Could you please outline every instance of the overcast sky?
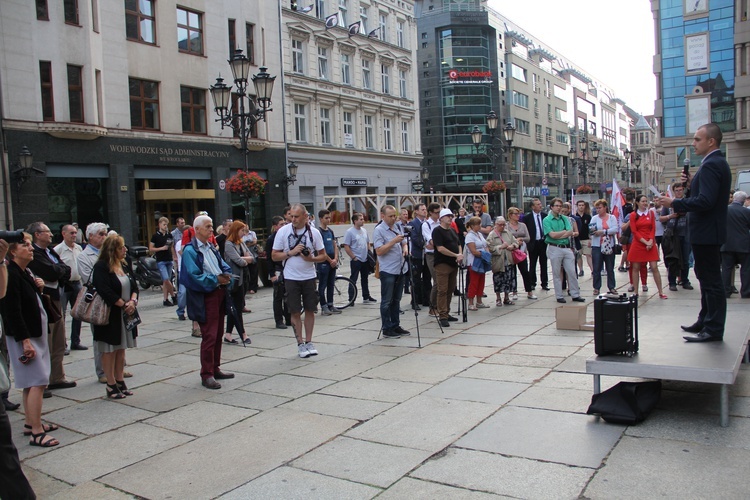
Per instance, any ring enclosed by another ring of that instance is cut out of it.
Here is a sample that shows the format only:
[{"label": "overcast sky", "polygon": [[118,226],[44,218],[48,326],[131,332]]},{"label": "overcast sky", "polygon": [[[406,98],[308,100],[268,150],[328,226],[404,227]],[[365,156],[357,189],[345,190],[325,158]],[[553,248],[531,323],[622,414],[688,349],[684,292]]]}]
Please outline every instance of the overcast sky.
[{"label": "overcast sky", "polygon": [[555,50],[612,89],[619,98],[636,111],[645,115],[653,114],[653,103],[656,97],[656,80],[652,70],[652,63],[655,50],[653,18],[648,0],[489,0],[489,5],[537,39]]}]

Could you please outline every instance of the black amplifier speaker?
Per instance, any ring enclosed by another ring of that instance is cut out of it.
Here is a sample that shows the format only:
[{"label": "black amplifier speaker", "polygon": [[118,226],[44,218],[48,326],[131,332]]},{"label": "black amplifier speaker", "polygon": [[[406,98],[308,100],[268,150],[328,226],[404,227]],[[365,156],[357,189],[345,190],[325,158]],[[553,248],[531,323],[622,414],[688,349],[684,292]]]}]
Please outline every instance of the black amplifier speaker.
[{"label": "black amplifier speaker", "polygon": [[608,294],[594,300],[594,308],[595,326],[594,331],[595,351],[596,355],[624,355],[631,356],[638,352],[638,322],[637,297],[633,295],[629,297],[625,294],[620,295]]}]

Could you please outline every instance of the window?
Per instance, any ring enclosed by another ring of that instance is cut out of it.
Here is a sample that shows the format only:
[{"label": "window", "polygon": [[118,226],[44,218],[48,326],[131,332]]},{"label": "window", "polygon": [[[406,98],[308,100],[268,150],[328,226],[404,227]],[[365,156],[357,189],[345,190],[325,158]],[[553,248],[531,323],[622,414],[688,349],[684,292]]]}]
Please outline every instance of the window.
[{"label": "window", "polygon": [[295,103],[294,108],[295,130],[295,140],[298,142],[307,142],[306,133],[306,112],[305,105]]},{"label": "window", "polygon": [[542,137],[542,126],[537,124],[536,126],[535,124],[535,135],[536,141],[537,143],[541,143],[543,138]]},{"label": "window", "polygon": [[552,142],[552,129],[548,127],[546,129],[545,139],[548,144],[551,144]]},{"label": "window", "polygon": [[92,26],[92,30],[97,33],[100,33],[99,26],[99,0],[91,0],[91,10]]},{"label": "window", "polygon": [[374,149],[374,142],[373,119],[373,115],[365,115],[364,118],[365,148],[370,149]]},{"label": "window", "polygon": [[228,19],[228,31],[229,53],[230,60],[234,55],[235,51],[237,47],[236,36],[236,21],[233,19]]},{"label": "window", "polygon": [[368,32],[367,24],[368,18],[368,7],[360,5],[360,18],[361,22],[362,32],[367,34]]},{"label": "window", "polygon": [[203,55],[202,14],[197,12],[178,7],[177,10],[177,27],[178,51],[196,55]]},{"label": "window", "polygon": [[324,20],[326,16],[325,12],[325,8],[326,0],[315,0],[316,11],[318,19]]},{"label": "window", "polygon": [[292,39],[292,51],[293,73],[304,74],[303,55],[303,42],[299,40]]},{"label": "window", "polygon": [[156,44],[155,33],[155,23],[154,0],[125,0],[126,36],[127,40],[137,41],[152,44]]},{"label": "window", "polygon": [[362,85],[364,89],[372,90],[371,74],[370,65],[370,61],[363,59],[362,62]]},{"label": "window", "polygon": [[386,64],[381,64],[381,76],[382,92],[386,94],[390,94],[390,66],[384,65]]},{"label": "window", "polygon": [[556,141],[557,143],[567,145],[568,143],[568,136],[567,132],[557,130],[556,133]]},{"label": "window", "polygon": [[67,65],[68,92],[68,96],[70,116],[70,122],[84,122],[83,92],[82,81],[82,68],[79,66],[71,65]]},{"label": "window", "polygon": [[528,110],[529,103],[529,99],[527,95],[514,91],[512,93],[512,101],[514,105],[521,107]]},{"label": "window", "polygon": [[566,112],[559,108],[555,108],[555,116],[556,120],[564,122],[567,122]]},{"label": "window", "polygon": [[402,21],[398,21],[397,24],[397,45],[402,48],[405,47],[405,37],[404,33],[405,27],[405,23]]},{"label": "window", "polygon": [[343,114],[343,123],[344,145],[346,147],[355,147],[355,142],[353,120],[353,113],[344,111]]},{"label": "window", "polygon": [[387,14],[380,13],[379,18],[379,39],[385,41],[387,40]]},{"label": "window", "polygon": [[322,47],[318,47],[318,60],[319,74],[319,78],[327,80],[329,78],[328,73],[328,55],[327,48]]},{"label": "window", "polygon": [[47,61],[40,61],[40,83],[41,89],[42,111],[44,121],[54,121],[54,109],[53,90],[52,77],[51,62]]},{"label": "window", "polygon": [[402,121],[401,134],[402,138],[402,142],[403,152],[408,153],[409,151],[409,144],[408,121]]},{"label": "window", "polygon": [[246,23],[246,48],[245,55],[249,60],[250,64],[255,64],[255,40],[254,31],[255,25],[251,23]]},{"label": "window", "polygon": [[392,144],[392,139],[391,120],[387,118],[383,120],[384,144],[384,149],[387,151],[393,151]]},{"label": "window", "polygon": [[48,10],[47,0],[36,0],[36,12],[37,20],[42,20],[49,21],[49,17]]},{"label": "window", "polygon": [[339,0],[339,14],[340,26],[344,27],[348,26],[347,21],[348,4],[348,0]]},{"label": "window", "polygon": [[343,84],[349,85],[351,84],[350,73],[350,58],[348,54],[341,54],[341,80]]},{"label": "window", "polygon": [[205,90],[182,86],[180,87],[181,103],[182,127],[183,133],[198,134],[206,134],[206,113]]},{"label": "window", "polygon": [[512,77],[516,79],[525,83],[527,82],[526,75],[526,70],[523,68],[512,63],[511,68],[511,73]]},{"label": "window", "polygon": [[536,74],[532,73],[532,86],[534,94],[539,92],[539,76]]},{"label": "window", "polygon": [[130,78],[129,83],[131,126],[133,128],[140,129],[159,130],[160,126],[159,119],[159,105],[158,82]]},{"label": "window", "polygon": [[321,128],[320,129],[321,134],[320,139],[322,144],[329,145],[331,144],[331,127],[330,108],[321,108],[320,111]]},{"label": "window", "polygon": [[66,24],[79,25],[78,4],[78,0],[64,0],[63,4],[64,12],[64,19]]},{"label": "window", "polygon": [[400,97],[403,98],[407,98],[407,76],[406,71],[400,69],[399,74],[399,79]]},{"label": "window", "polygon": [[529,130],[530,130],[528,121],[522,120],[516,118],[515,121],[516,132],[525,135],[529,135]]}]

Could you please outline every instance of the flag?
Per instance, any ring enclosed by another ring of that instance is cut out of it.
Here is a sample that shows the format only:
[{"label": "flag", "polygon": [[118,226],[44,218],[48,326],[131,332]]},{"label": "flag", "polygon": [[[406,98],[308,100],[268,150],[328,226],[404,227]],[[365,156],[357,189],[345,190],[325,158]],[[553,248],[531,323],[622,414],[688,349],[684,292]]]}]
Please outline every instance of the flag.
[{"label": "flag", "polygon": [[298,12],[305,13],[309,12],[313,10],[315,6],[316,5],[312,4],[308,6],[298,11]]},{"label": "flag", "polygon": [[618,221],[618,226],[622,226],[623,222],[623,215],[624,197],[615,179],[613,179],[612,192],[610,205],[611,213]]},{"label": "flag", "polygon": [[338,25],[339,23],[339,12],[330,15],[326,17],[325,21],[325,25],[326,29],[332,28]]},{"label": "flag", "polygon": [[360,21],[353,23],[348,27],[349,37],[351,37],[360,33],[361,25],[361,21]]},{"label": "flag", "polygon": [[377,38],[376,32],[377,33],[380,29],[380,27],[378,27],[369,32],[367,36],[369,37],[367,38]]},{"label": "flag", "polygon": [[671,186],[671,182],[667,187],[667,196],[671,199],[675,198],[674,197]]}]

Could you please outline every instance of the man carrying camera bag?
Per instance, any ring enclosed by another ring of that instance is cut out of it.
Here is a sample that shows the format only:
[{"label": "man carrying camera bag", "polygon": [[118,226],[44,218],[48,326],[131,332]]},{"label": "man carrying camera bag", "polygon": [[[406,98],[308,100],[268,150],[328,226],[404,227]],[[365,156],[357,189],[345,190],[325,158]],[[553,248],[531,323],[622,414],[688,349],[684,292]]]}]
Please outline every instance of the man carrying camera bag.
[{"label": "man carrying camera bag", "polygon": [[[298,354],[301,359],[319,354],[312,342],[312,338],[318,299],[318,292],[315,284],[317,275],[315,264],[325,261],[327,257],[323,241],[319,231],[308,224],[307,211],[303,205],[295,204],[291,208],[292,223],[284,226],[278,230],[274,240],[272,257],[274,261],[282,262],[287,304],[298,345]],[[303,341],[301,312],[305,310],[304,326],[305,336]]]}]

